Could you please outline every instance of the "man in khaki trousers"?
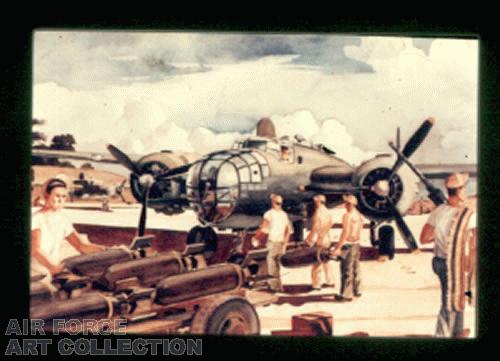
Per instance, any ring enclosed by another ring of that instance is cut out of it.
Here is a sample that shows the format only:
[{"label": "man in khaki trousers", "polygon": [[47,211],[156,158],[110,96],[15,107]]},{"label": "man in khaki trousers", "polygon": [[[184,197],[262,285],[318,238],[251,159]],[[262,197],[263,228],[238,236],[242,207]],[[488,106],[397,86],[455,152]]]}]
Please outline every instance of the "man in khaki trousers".
[{"label": "man in khaki trousers", "polygon": [[348,302],[353,300],[353,296],[357,297],[361,297],[361,277],[360,256],[361,252],[360,247],[360,235],[363,224],[363,219],[360,213],[356,208],[357,202],[357,198],[351,194],[345,194],[343,197],[346,212],[343,217],[342,223],[343,229],[339,240],[332,252],[332,256],[339,256],[343,253],[340,263],[341,273],[341,285],[340,294],[336,296],[336,300]]},{"label": "man in khaki trousers", "polygon": [[[315,209],[312,219],[312,227],[305,241],[310,247],[315,246],[325,248],[329,248],[331,243],[329,232],[333,224],[333,218],[329,209],[325,206],[326,200],[324,195],[321,194],[314,197]],[[311,273],[312,279],[312,287],[314,290],[318,290],[322,288],[321,277],[322,270],[324,272],[326,283],[322,286],[329,287],[334,287],[333,266],[332,261],[327,261],[325,262],[313,264]]]},{"label": "man in khaki trousers", "polygon": [[280,277],[280,257],[285,253],[289,238],[293,231],[290,221],[287,214],[282,208],[283,200],[280,195],[273,194],[271,197],[273,207],[264,214],[262,224],[257,232],[256,236],[261,232],[268,234],[267,247],[268,251],[267,260],[268,274],[274,278],[268,282],[270,289],[276,292],[283,292],[283,289]]}]

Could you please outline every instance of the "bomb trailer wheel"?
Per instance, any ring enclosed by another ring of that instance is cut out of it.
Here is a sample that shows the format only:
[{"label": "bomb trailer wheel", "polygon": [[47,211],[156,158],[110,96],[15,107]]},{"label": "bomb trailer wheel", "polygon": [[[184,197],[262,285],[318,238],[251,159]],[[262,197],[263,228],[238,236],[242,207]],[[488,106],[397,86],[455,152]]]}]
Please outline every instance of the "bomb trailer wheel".
[{"label": "bomb trailer wheel", "polygon": [[221,295],[212,298],[202,305],[193,318],[190,333],[194,334],[213,335],[258,335],[260,332],[260,322],[254,306],[241,296]]}]

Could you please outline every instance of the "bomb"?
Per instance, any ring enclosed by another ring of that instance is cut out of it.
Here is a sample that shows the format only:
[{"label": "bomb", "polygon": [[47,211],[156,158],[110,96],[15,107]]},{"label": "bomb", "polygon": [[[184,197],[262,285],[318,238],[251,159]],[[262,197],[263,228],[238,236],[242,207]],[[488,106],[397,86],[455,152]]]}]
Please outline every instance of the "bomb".
[{"label": "bomb", "polygon": [[314,247],[303,248],[291,251],[283,255],[280,260],[282,265],[289,268],[295,268],[302,267],[319,263],[327,261],[332,259],[329,254],[329,249],[326,248]]},{"label": "bomb", "polygon": [[166,253],[116,264],[111,266],[107,269],[99,280],[100,283],[110,290],[116,290],[120,281],[135,278],[141,286],[148,287],[154,286],[158,282],[166,277],[184,272],[185,270],[180,253],[172,251]]},{"label": "bomb", "polygon": [[135,252],[124,248],[117,248],[115,249],[110,249],[100,252],[80,255],[68,258],[64,260],[65,267],[76,275],[87,276],[93,278],[98,278],[111,265],[132,260],[134,257]]},{"label": "bomb", "polygon": [[243,275],[241,269],[238,265],[230,264],[221,264],[203,269],[180,274],[169,277],[160,282],[157,286],[156,293],[156,301],[161,304],[170,304],[204,296],[220,293],[237,289],[241,287],[243,283]]}]

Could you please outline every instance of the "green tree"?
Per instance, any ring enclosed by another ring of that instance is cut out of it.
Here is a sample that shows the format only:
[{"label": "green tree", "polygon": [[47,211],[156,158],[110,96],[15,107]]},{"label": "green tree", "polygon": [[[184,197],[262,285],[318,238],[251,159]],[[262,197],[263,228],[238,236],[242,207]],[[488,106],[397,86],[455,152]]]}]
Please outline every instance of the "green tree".
[{"label": "green tree", "polygon": [[76,142],[73,135],[69,134],[60,134],[62,135],[57,135],[52,138],[52,143],[51,141],[50,149],[59,150],[66,150],[73,151],[75,150],[74,146]]}]

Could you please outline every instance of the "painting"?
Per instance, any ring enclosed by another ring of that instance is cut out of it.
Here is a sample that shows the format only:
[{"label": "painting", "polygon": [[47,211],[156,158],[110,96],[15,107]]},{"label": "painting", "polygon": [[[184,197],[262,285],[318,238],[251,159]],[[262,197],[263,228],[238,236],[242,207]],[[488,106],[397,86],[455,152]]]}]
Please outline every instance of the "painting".
[{"label": "painting", "polygon": [[[55,319],[93,319],[91,326],[104,330],[122,327],[128,334],[212,334],[221,335],[470,338],[477,337],[476,286],[476,220],[478,148],[478,40],[474,38],[450,38],[314,33],[59,30],[38,30],[33,32],[31,318],[41,320],[52,333]],[[75,326],[80,332],[90,325],[80,322]],[[68,331],[68,324],[57,324],[61,331]]]}]

